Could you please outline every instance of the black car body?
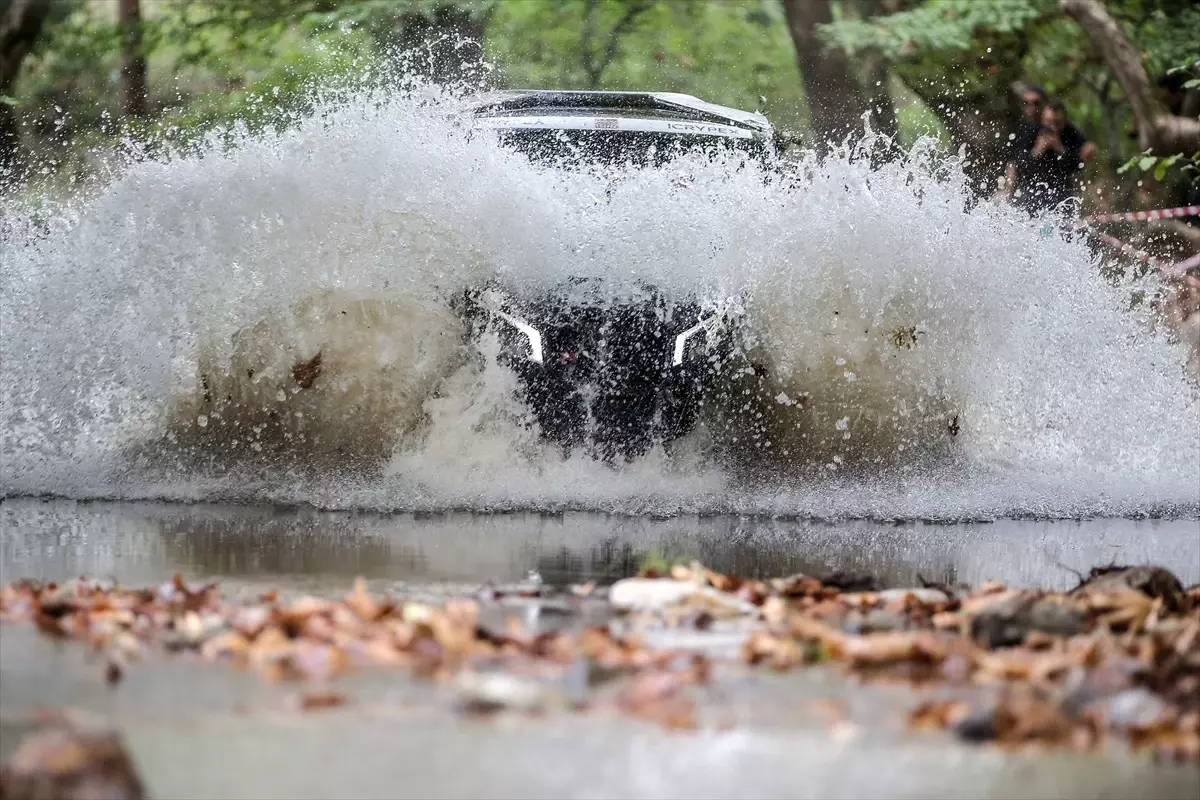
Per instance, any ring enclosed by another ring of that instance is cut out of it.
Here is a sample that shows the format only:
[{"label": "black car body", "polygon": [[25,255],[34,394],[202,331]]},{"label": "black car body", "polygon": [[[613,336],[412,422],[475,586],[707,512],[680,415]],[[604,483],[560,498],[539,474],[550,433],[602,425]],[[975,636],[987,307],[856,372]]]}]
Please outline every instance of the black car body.
[{"label": "black car body", "polygon": [[[555,288],[530,296],[496,283],[469,290],[462,308],[474,337],[490,325],[501,334],[501,360],[519,375],[529,404],[543,435],[570,450],[581,447],[596,457],[611,462],[641,456],[657,442],[671,442],[693,429],[705,387],[737,354],[736,303],[720,298],[668,296],[649,284],[616,298],[594,279],[579,278],[566,270]],[[519,91],[496,93],[477,100],[469,111],[474,130],[494,131],[500,144],[560,170],[599,165],[617,171],[659,166],[678,154],[732,148],[767,161],[777,158],[776,134],[762,115],[718,106],[684,95],[665,93]]]}]

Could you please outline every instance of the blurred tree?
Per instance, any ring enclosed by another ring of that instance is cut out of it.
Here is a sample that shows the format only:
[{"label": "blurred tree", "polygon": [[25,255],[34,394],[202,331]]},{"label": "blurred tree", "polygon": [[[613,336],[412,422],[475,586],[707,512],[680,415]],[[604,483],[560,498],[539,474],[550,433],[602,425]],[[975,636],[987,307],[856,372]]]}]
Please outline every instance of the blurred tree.
[{"label": "blurred tree", "polygon": [[[884,13],[880,2],[875,15],[846,15],[817,27],[820,36],[854,58],[868,58],[873,51],[886,59],[890,74],[902,81],[939,119],[954,147],[967,146],[966,172],[980,192],[989,193],[1006,157],[1007,138],[1020,113],[1012,87],[1020,81],[1034,81],[1065,100],[1075,123],[1105,147],[1107,169],[1114,170],[1133,154],[1133,140],[1126,135],[1133,109],[1112,68],[1089,43],[1078,24],[1063,14],[1057,0],[902,0],[900,10]],[[1192,0],[1110,0],[1106,6],[1112,18],[1155,74],[1195,56],[1200,34],[1200,7]]]},{"label": "blurred tree", "polygon": [[[616,21],[606,33],[600,34],[596,31],[598,11],[602,0],[583,0],[583,22],[580,32],[580,51],[583,69],[587,76],[587,88],[595,90],[600,88],[604,71],[610,66],[620,53],[622,35],[634,27],[641,15],[648,10],[652,4],[649,0],[634,0],[625,2]],[[602,45],[597,52],[597,38]]]},{"label": "blurred tree", "polygon": [[[1124,92],[1136,121],[1139,147],[1163,155],[1200,151],[1200,119],[1173,114],[1157,100],[1146,72],[1141,55],[1105,6],[1097,0],[1061,0],[1061,8],[1078,22],[1101,55]],[[1193,41],[1200,52],[1200,38]]]},{"label": "blurred tree", "polygon": [[[786,128],[806,125],[804,94],[780,0],[721,0],[712,3],[695,0],[599,0],[591,4],[580,0],[539,0],[500,3],[490,21],[487,60],[496,65],[502,85],[539,88],[638,90],[652,89],[696,94],[714,102],[768,112],[776,123]],[[590,33],[584,31],[589,6],[593,21]],[[591,55],[581,53],[586,43]],[[592,71],[585,66],[589,57]]]},{"label": "blurred tree", "polygon": [[[894,101],[890,93],[890,75],[888,61],[878,49],[868,47],[863,54],[863,72],[864,88],[868,97],[871,114],[870,120],[874,130],[892,137],[897,136],[899,127]],[[905,0],[855,0],[853,7],[861,19],[868,19],[879,14],[896,13],[904,8]]]},{"label": "blurred tree", "polygon": [[147,112],[147,67],[143,44],[142,20],[139,0],[118,0],[118,16],[121,35],[122,55],[120,75],[121,85],[121,106],[123,114],[127,117],[145,117]]},{"label": "blurred tree", "polygon": [[205,39],[211,46],[222,47],[222,38],[202,35],[216,28],[222,28],[236,35],[252,31],[274,30],[280,32],[297,24],[307,25],[316,30],[360,30],[372,38],[381,55],[402,62],[407,71],[423,75],[437,82],[454,81],[471,72],[480,62],[487,24],[499,0],[256,0],[252,4],[241,0],[194,0],[188,23],[176,27],[171,34],[180,46],[193,46],[195,38]]},{"label": "blurred tree", "polygon": [[817,37],[817,27],[833,22],[830,0],[782,0],[808,102],[810,123],[816,142],[823,146],[862,130],[862,116],[870,107],[869,99],[853,72],[846,51],[827,47]]},{"label": "blurred tree", "polygon": [[989,193],[1007,158],[1007,134],[1018,111],[1011,86],[1022,77],[1022,60],[1029,47],[1026,29],[1040,17],[1051,0],[925,0],[910,7],[871,17],[847,18],[822,25],[820,35],[852,57],[875,52],[890,62],[891,70],[939,119],[955,147],[967,146],[967,160],[963,168],[979,193]]},{"label": "blurred tree", "polygon": [[[373,39],[382,53],[402,64],[406,71],[421,75],[439,83],[449,83],[473,76],[481,63],[488,23],[500,0],[338,0],[268,0],[307,6],[307,20],[336,28],[360,28]],[[236,5],[238,0],[220,0]]]},{"label": "blurred tree", "polygon": [[442,2],[430,7],[410,10],[400,16],[397,52],[417,55],[415,63],[420,72],[436,83],[451,83],[471,77],[482,62],[486,28],[492,7],[488,4],[476,3],[472,5]]},{"label": "blurred tree", "polygon": [[51,0],[3,0],[0,4],[0,176],[15,167],[17,150],[19,143],[19,129],[12,108],[15,103],[9,95],[25,59],[33,49],[51,12]]}]

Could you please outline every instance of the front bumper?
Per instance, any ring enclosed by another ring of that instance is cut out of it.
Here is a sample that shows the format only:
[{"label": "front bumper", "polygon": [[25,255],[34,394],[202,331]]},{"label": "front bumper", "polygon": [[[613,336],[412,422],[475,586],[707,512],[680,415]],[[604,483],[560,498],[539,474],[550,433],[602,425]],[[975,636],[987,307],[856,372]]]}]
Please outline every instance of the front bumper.
[{"label": "front bumper", "polygon": [[657,442],[670,441],[686,434],[695,424],[705,384],[732,350],[739,308],[730,301],[705,307],[694,301],[670,303],[651,288],[635,299],[609,302],[585,302],[560,292],[520,304],[500,290],[491,288],[468,297],[476,318],[474,328],[491,327],[501,335],[501,360],[520,376],[528,404],[542,434],[569,451],[579,447],[606,461],[640,456]]}]

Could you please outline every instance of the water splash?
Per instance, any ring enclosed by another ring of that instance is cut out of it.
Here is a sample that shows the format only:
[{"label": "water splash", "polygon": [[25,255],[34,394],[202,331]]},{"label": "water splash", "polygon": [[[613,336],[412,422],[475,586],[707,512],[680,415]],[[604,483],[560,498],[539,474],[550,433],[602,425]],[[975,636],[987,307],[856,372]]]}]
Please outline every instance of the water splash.
[{"label": "water splash", "polygon": [[[823,161],[804,156],[780,178],[750,166],[682,160],[670,169],[615,175],[547,171],[458,125],[456,98],[422,86],[407,92],[366,91],[275,136],[243,137],[232,150],[214,143],[188,156],[139,158],[93,197],[77,197],[46,214],[10,213],[1,242],[0,493],[308,502],[333,508],[590,508],[624,512],[729,511],[827,516],[928,517],[1197,513],[1200,470],[1196,392],[1183,378],[1183,356],[1128,307],[1128,291],[1104,283],[1085,245],[1000,207],[965,208],[966,191],[955,159],[940,158],[929,141],[879,169],[846,150]],[[528,286],[550,285],[570,272],[627,287],[650,281],[664,290],[742,299],[758,373],[739,375],[709,396],[702,426],[688,439],[616,470],[560,451],[538,438],[514,380],[487,349],[466,347],[447,299],[494,274]]]}]

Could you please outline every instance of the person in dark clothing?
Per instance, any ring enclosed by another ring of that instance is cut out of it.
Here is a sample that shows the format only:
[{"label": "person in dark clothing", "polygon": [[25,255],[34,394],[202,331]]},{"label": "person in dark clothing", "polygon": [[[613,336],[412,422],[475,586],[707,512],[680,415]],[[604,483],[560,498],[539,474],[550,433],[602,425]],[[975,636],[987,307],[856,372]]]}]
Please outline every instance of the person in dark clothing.
[{"label": "person in dark clothing", "polygon": [[1016,178],[1014,190],[1014,200],[1033,213],[1057,206],[1074,195],[1074,179],[1083,162],[1082,150],[1087,140],[1068,123],[1064,106],[1058,100],[1049,100],[1042,111],[1041,124],[1029,148],[1016,163]]},{"label": "person in dark clothing", "polygon": [[1010,141],[1011,161],[1015,161],[1031,150],[1041,126],[1042,113],[1048,100],[1046,92],[1039,86],[1035,84],[1024,85],[1021,96],[1022,102],[1022,116],[1014,136]]},{"label": "person in dark clothing", "polygon": [[[1095,146],[1066,117],[1065,109],[1060,101],[1050,99],[1042,87],[1035,84],[1027,84],[1022,87],[1022,117],[1009,143],[1010,154],[1005,177],[1005,194],[1008,199],[1020,202],[1032,211],[1037,211],[1054,204],[1032,196],[1030,192],[1039,181],[1044,183],[1051,173],[1046,172],[1047,157],[1035,162],[1030,160],[1030,155],[1046,131],[1045,118],[1049,109],[1053,108],[1052,115],[1062,127],[1054,133],[1052,150],[1056,153],[1069,152],[1076,155],[1075,169],[1095,155]],[[1057,191],[1052,194],[1061,200],[1071,195],[1073,170],[1065,182],[1068,191],[1063,195]],[[1039,176],[1030,174],[1030,169],[1038,169],[1045,174]],[[1045,195],[1045,191],[1037,191],[1033,194]],[[1059,177],[1056,186],[1064,184]]]}]

